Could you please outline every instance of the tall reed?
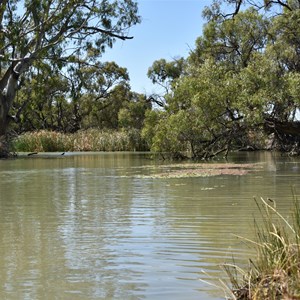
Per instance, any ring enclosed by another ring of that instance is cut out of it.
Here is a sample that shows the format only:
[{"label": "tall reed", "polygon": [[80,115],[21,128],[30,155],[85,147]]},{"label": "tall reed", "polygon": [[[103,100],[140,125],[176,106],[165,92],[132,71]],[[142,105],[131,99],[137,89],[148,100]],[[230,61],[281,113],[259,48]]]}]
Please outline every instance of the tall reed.
[{"label": "tall reed", "polygon": [[67,134],[58,132],[41,130],[43,131],[32,132],[24,133],[13,140],[13,150],[17,152],[37,152],[78,151],[143,151],[148,150],[147,146],[143,139],[142,139],[139,131],[135,129],[117,131],[93,129],[89,129],[84,131],[79,131],[73,134]]}]

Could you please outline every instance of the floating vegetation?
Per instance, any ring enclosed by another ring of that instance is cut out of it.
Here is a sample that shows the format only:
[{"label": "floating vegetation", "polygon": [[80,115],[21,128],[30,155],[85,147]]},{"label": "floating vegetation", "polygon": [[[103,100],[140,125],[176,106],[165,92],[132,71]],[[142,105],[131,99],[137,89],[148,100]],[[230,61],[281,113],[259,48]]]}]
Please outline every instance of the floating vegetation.
[{"label": "floating vegetation", "polygon": [[188,164],[176,164],[156,166],[155,171],[148,175],[138,175],[138,177],[147,178],[181,178],[202,177],[206,177],[222,175],[234,175],[238,176],[245,175],[254,170],[258,169],[263,165],[259,164],[245,164],[223,163],[196,163],[192,164],[190,163]]}]

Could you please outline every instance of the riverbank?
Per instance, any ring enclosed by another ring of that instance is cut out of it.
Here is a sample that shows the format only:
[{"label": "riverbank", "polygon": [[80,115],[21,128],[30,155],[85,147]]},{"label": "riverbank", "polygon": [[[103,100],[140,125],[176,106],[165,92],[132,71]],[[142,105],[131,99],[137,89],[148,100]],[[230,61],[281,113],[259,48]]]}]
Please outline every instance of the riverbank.
[{"label": "riverbank", "polygon": [[148,150],[147,144],[145,142],[141,137],[139,130],[133,129],[122,131],[117,131],[93,129],[84,130],[73,133],[74,134],[42,130],[40,131],[24,133],[16,138],[12,141],[12,147],[13,151],[18,152],[61,152],[96,151],[144,151]]},{"label": "riverbank", "polygon": [[259,220],[255,220],[256,240],[252,241],[244,239],[256,248],[257,257],[255,261],[249,260],[249,270],[243,270],[233,264],[224,264],[224,268],[229,278],[231,285],[232,299],[237,300],[296,300],[300,299],[300,205],[298,200],[294,198],[294,207],[290,217],[288,218],[283,217],[277,209],[275,201],[270,199],[261,199],[256,202],[260,215]]}]

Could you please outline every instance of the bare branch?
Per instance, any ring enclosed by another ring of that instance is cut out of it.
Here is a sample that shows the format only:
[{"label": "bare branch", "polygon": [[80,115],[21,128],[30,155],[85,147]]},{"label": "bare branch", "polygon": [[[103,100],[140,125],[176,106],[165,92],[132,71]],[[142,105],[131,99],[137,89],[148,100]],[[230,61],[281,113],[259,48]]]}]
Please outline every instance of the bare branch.
[{"label": "bare branch", "polygon": [[133,39],[133,36],[126,36],[115,33],[112,31],[90,26],[84,26],[81,28],[87,31],[91,33],[90,34],[100,33],[105,34],[112,37],[117,38],[122,40]]}]

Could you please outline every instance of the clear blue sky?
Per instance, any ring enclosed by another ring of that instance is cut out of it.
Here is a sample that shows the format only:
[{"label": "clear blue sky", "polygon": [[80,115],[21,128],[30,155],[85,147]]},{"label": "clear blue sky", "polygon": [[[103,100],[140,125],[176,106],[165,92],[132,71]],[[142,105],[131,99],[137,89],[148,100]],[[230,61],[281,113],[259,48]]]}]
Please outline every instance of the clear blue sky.
[{"label": "clear blue sky", "polygon": [[145,93],[148,95],[158,90],[151,84],[151,82],[147,77],[147,71],[154,61],[163,58],[170,61],[174,57],[186,57],[190,50],[194,48],[196,38],[202,35],[202,28],[205,21],[202,19],[202,11],[204,7],[211,4],[213,0],[137,0],[139,7],[139,13],[142,18],[142,23],[130,29],[129,35],[134,36],[134,40],[121,41],[117,41],[112,49],[107,49],[107,53],[103,57],[103,61],[114,61],[119,65],[128,69],[132,90],[141,93]]}]

